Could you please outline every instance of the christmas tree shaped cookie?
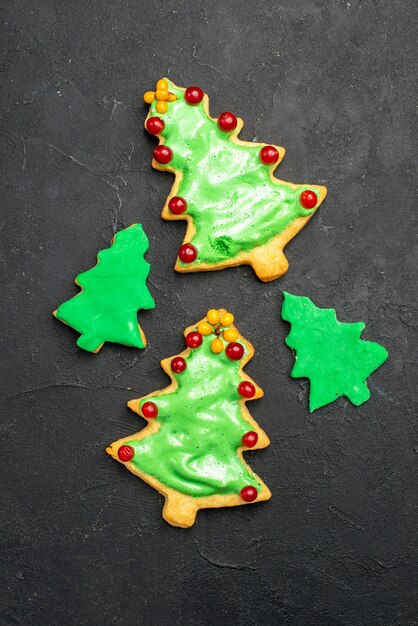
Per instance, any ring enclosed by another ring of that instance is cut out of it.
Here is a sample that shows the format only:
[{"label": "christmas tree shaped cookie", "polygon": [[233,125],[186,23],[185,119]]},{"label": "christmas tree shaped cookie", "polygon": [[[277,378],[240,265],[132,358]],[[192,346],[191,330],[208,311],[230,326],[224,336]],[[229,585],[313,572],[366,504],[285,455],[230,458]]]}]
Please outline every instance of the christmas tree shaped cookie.
[{"label": "christmas tree shaped cookie", "polygon": [[295,364],[291,373],[292,378],[307,377],[310,381],[309,407],[311,412],[333,401],[342,396],[346,396],[354,405],[359,405],[368,400],[370,395],[366,380],[374,371],[386,361],[388,354],[385,348],[376,343],[363,340],[361,334],[366,326],[363,322],[351,323],[338,322],[335,309],[323,309],[318,307],[307,297],[294,295],[284,292],[284,302],[282,308],[282,318],[291,323],[291,330],[285,343],[296,352]]},{"label": "christmas tree shaped cookie", "polygon": [[147,426],[139,432],[115,442],[106,451],[166,497],[162,516],[172,525],[186,527],[193,525],[197,511],[202,508],[233,506],[270,499],[270,490],[244,461],[242,453],[246,450],[264,448],[269,444],[269,438],[252,418],[246,406],[246,400],[262,397],[263,391],[241,370],[254,354],[252,345],[243,338],[233,324],[233,315],[223,310],[211,310],[201,322],[186,329],[185,334],[187,349],[179,355],[162,361],[161,365],[172,381],[168,387],[127,403],[130,408],[148,421]]},{"label": "christmas tree shaped cookie", "polygon": [[82,290],[79,294],[62,304],[54,312],[55,317],[81,333],[77,341],[78,346],[90,352],[98,352],[106,341],[144,349],[147,342],[137,319],[137,309],[151,309],[156,306],[146,284],[150,268],[149,264],[144,260],[144,255],[148,248],[148,240],[140,224],[136,224],[117,233],[111,247],[99,252],[97,266],[77,276],[75,282]]},{"label": "christmas tree shaped cookie", "polygon": [[229,112],[224,112],[216,119],[210,118],[208,97],[199,87],[179,88],[167,79],[160,79],[155,92],[147,92],[143,98],[151,107],[145,122],[146,130],[159,137],[159,144],[154,150],[153,168],[174,173],[175,181],[162,213],[163,218],[169,220],[183,219],[188,223],[184,243],[180,248],[175,268],[179,272],[214,270],[245,264],[251,265],[261,281],[270,281],[284,274],[289,266],[282,249],[311,218],[326,196],[326,188],[318,185],[298,185],[282,181],[274,177],[273,172],[284,157],[285,150],[277,146],[242,141],[238,137],[244,122]]}]

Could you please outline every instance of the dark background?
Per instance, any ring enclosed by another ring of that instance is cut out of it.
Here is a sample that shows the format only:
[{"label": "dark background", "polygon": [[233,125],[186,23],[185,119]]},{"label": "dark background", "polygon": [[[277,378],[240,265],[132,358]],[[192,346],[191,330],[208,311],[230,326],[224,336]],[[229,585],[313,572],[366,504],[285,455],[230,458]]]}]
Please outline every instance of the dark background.
[{"label": "dark background", "polygon": [[[1,426],[1,623],[69,626],[75,624],[205,625],[384,626],[417,624],[416,531],[416,443],[412,431],[417,395],[413,381],[416,272],[413,243],[415,208],[413,182],[414,107],[413,94],[414,1],[292,1],[285,2],[89,0],[74,2],[16,0],[1,4],[1,74],[3,93],[0,115],[2,182],[1,250],[2,302],[1,378],[4,402]],[[286,249],[291,268],[283,279],[263,285],[247,267],[202,274],[178,275],[172,269],[185,224],[163,222],[159,216],[173,178],[152,170],[150,163],[154,140],[144,132],[142,94],[166,74],[180,85],[198,84],[210,94],[212,115],[231,109],[246,121],[241,138],[276,143],[288,149],[279,174],[285,181],[326,183],[329,195],[316,216]],[[158,361],[183,349],[183,328],[201,318],[210,306],[232,309],[242,332],[255,346],[256,354],[246,371],[265,389],[265,398],[250,405],[252,413],[273,440],[270,448],[246,456],[274,493],[271,501],[262,505],[199,512],[196,525],[187,531],[171,527],[161,519],[162,497],[103,453],[107,444],[143,426],[125,402],[167,384]],[[76,333],[52,318],[52,309],[76,293],[74,275],[94,265],[97,251],[109,245],[115,230],[140,221],[150,238],[151,287],[157,309],[139,315],[150,344],[144,352],[107,344],[97,356],[76,348]],[[371,400],[358,409],[343,399],[310,415],[307,409],[307,381],[289,379],[293,358],[283,342],[289,328],[279,318],[283,290],[311,296],[318,305],[335,307],[342,321],[366,321],[365,338],[381,342],[389,351],[389,361],[370,378]]]}]

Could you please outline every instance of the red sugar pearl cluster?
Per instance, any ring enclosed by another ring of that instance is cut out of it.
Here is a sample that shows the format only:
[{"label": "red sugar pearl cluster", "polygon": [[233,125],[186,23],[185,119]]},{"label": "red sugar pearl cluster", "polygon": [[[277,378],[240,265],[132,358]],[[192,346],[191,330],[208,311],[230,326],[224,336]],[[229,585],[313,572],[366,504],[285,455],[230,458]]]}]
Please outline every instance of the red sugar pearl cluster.
[{"label": "red sugar pearl cluster", "polygon": [[[184,243],[179,249],[178,256],[181,262],[187,264],[191,263],[195,261],[197,257],[197,250],[193,245],[189,243]],[[176,215],[180,215],[184,213],[187,209],[187,201],[183,198],[179,196],[175,196],[170,199],[168,206],[170,212]]]},{"label": "red sugar pearl cluster", "polygon": [[[168,146],[164,145],[159,145],[154,148],[153,155],[155,161],[162,165],[166,165],[172,160],[173,156],[173,152]],[[160,118],[155,116],[149,118],[146,123],[146,129],[152,134],[157,135],[161,133],[165,127],[165,122]]]}]

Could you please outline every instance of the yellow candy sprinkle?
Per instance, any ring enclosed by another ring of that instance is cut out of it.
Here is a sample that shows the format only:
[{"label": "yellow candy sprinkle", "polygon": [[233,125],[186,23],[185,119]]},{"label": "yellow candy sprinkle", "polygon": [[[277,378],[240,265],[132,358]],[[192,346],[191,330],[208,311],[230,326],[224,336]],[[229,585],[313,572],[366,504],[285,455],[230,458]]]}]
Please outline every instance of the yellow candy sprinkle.
[{"label": "yellow candy sprinkle", "polygon": [[155,94],[158,101],[159,100],[167,100],[169,93],[167,89],[157,89]]},{"label": "yellow candy sprinkle", "polygon": [[156,85],[156,89],[159,90],[159,89],[163,89],[167,90],[168,88],[168,82],[164,79],[159,79]]},{"label": "yellow candy sprinkle", "polygon": [[222,340],[219,338],[215,338],[211,343],[211,351],[216,354],[222,353],[224,345]]},{"label": "yellow candy sprinkle", "polygon": [[218,310],[212,309],[208,311],[207,315],[207,319],[210,324],[215,325],[219,323],[220,315]]},{"label": "yellow candy sprinkle", "polygon": [[208,335],[212,334],[213,330],[212,326],[209,323],[205,322],[201,322],[198,326],[198,332],[204,336],[208,336]]},{"label": "yellow candy sprinkle", "polygon": [[230,313],[226,312],[228,313],[223,314],[220,319],[221,323],[222,326],[227,327],[225,326],[230,326],[234,321],[234,316]]},{"label": "yellow candy sprinkle", "polygon": [[155,97],[155,93],[152,91],[147,91],[144,95],[144,101],[148,104],[150,104],[154,101]]},{"label": "yellow candy sprinkle", "polygon": [[167,100],[168,102],[172,102],[176,100],[177,100],[177,95],[173,93],[170,92],[168,95]]},{"label": "yellow candy sprinkle", "polygon": [[163,114],[167,112],[168,108],[168,106],[166,102],[164,101],[160,101],[159,99],[156,104],[156,111],[161,114]]},{"label": "yellow candy sprinkle", "polygon": [[234,329],[228,329],[224,331],[223,332],[223,338],[228,342],[234,342],[238,339],[239,335],[238,331]]}]

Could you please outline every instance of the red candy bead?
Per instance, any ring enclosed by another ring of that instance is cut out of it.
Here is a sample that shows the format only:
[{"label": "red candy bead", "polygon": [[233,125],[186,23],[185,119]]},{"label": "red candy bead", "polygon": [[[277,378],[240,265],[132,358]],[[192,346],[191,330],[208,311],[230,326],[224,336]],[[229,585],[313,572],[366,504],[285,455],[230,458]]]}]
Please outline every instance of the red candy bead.
[{"label": "red candy bead", "polygon": [[241,498],[246,502],[251,502],[253,501],[257,498],[258,494],[258,490],[251,486],[247,486],[242,489],[240,493]]},{"label": "red candy bead", "polygon": [[256,391],[255,387],[251,382],[247,381],[243,381],[238,385],[238,390],[239,394],[246,398],[251,398],[255,395]]},{"label": "red candy bead", "polygon": [[311,190],[304,190],[300,195],[300,202],[303,207],[307,209],[311,209],[315,207],[317,203],[317,196],[315,192]]},{"label": "red candy bead", "polygon": [[156,404],[150,401],[146,401],[142,406],[141,409],[144,416],[144,417],[149,418],[156,418],[158,415],[158,408]]},{"label": "red candy bead", "polygon": [[258,434],[254,431],[250,431],[243,435],[242,440],[242,444],[247,447],[251,448],[255,446],[258,440]]},{"label": "red candy bead", "polygon": [[190,263],[194,261],[197,257],[197,251],[195,247],[191,244],[186,243],[181,246],[178,253],[179,259],[184,263]]},{"label": "red candy bead", "polygon": [[244,353],[244,347],[240,344],[235,342],[231,342],[226,346],[225,351],[225,352],[227,356],[230,360],[237,361],[241,359],[243,357]]},{"label": "red candy bead", "polygon": [[279,158],[279,151],[273,146],[269,145],[263,147],[260,151],[259,155],[261,160],[263,164],[267,165],[271,165],[277,162]]},{"label": "red candy bead", "polygon": [[186,335],[186,343],[189,348],[197,348],[202,345],[203,338],[200,332],[191,332]]},{"label": "red candy bead", "polygon": [[224,112],[219,115],[217,122],[219,127],[222,131],[229,132],[233,131],[237,126],[237,118],[233,113],[229,112]]},{"label": "red candy bead", "polygon": [[191,86],[186,89],[185,94],[185,99],[188,104],[193,105],[199,104],[202,100],[204,96],[204,91],[200,88],[195,86]]},{"label": "red candy bead", "polygon": [[127,445],[122,445],[118,450],[118,455],[119,459],[123,462],[127,462],[131,460],[134,456],[134,450],[131,446]]},{"label": "red candy bead", "polygon": [[170,199],[169,204],[169,208],[170,212],[176,215],[179,215],[185,212],[187,208],[187,204],[186,200],[179,196],[175,196]]},{"label": "red candy bead", "polygon": [[156,161],[161,164],[165,165],[169,163],[173,158],[173,154],[172,150],[168,147],[164,145],[159,145],[154,148],[153,156]]},{"label": "red candy bead", "polygon": [[152,117],[147,120],[146,125],[146,129],[152,134],[156,135],[160,133],[164,130],[165,126],[164,122],[161,118],[157,117]]},{"label": "red candy bead", "polygon": [[186,369],[187,365],[185,359],[181,357],[176,357],[172,359],[171,364],[171,368],[174,373],[181,373]]}]

